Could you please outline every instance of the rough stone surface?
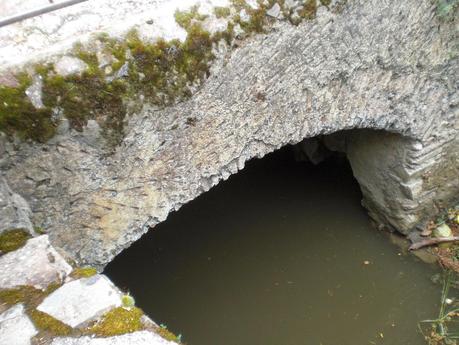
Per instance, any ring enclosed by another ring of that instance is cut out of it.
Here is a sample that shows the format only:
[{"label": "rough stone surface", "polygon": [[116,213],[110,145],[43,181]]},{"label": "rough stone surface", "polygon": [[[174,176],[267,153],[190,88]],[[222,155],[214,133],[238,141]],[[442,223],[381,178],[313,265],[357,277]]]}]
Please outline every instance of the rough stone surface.
[{"label": "rough stone surface", "polygon": [[97,275],[92,277],[79,279],[65,284],[50,295],[37,307],[37,309],[50,315],[70,326],[75,327],[95,319],[112,308],[117,307],[121,305],[121,293],[113,284],[109,279],[102,275]]},{"label": "rough stone surface", "polygon": [[21,303],[12,307],[0,315],[0,345],[30,345],[31,343],[30,339],[38,333],[34,325],[24,311],[24,307]]},{"label": "rough stone surface", "polygon": [[[0,29],[0,70],[5,68],[51,56],[71,48],[76,41],[88,39],[93,33],[102,32],[115,36],[121,36],[135,27],[143,37],[156,38],[163,37],[167,39],[185,39],[187,34],[174,20],[175,9],[188,9],[194,5],[199,4],[203,11],[210,13],[214,6],[226,6],[230,0],[98,0],[96,7],[92,1],[85,2],[23,21]],[[21,13],[50,4],[48,0],[25,0],[23,1],[0,1],[0,15],[3,16]]]},{"label": "rough stone surface", "polygon": [[6,289],[13,288],[24,285],[30,285],[40,289],[45,289],[50,283],[62,280],[72,269],[57,251],[51,246],[47,235],[43,235],[29,240],[24,247],[12,252],[6,254],[0,257],[0,289]]},{"label": "rough stone surface", "polygon": [[[80,262],[103,266],[149,229],[165,219],[169,213],[243,168],[246,161],[308,138],[353,129],[346,140],[346,151],[364,195],[364,202],[375,219],[406,234],[420,221],[458,195],[459,179],[458,62],[456,23],[439,20],[431,0],[353,0],[333,12],[321,7],[317,19],[294,26],[284,22],[276,22],[267,34],[257,35],[240,43],[239,48],[216,62],[208,79],[199,91],[188,101],[163,109],[148,106],[130,118],[124,141],[110,157],[102,151],[94,138],[87,140],[84,132],[63,132],[44,145],[2,141],[0,167],[10,186],[30,203],[36,224],[49,230],[51,242]],[[140,21],[133,13],[128,17]]]},{"label": "rough stone surface", "polygon": [[103,338],[94,338],[89,336],[77,338],[58,338],[54,339],[51,345],[128,345],[176,345],[176,342],[168,341],[156,334],[148,331],[140,331],[138,332],[113,337]]},{"label": "rough stone surface", "polygon": [[19,195],[13,192],[9,187],[5,179],[0,177],[0,233],[10,229],[24,229],[28,231],[32,234],[34,233],[33,227],[30,218],[32,215],[30,208],[26,201]]}]

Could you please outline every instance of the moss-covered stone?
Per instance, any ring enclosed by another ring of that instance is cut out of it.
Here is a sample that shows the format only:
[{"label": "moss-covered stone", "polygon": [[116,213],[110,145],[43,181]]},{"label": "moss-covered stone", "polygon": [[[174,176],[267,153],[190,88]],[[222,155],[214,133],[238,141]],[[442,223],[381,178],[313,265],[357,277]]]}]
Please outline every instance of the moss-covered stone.
[{"label": "moss-covered stone", "polygon": [[0,251],[4,253],[10,252],[18,249],[25,245],[26,241],[32,237],[25,229],[12,229],[4,232],[0,234]]},{"label": "moss-covered stone", "polygon": [[29,99],[26,94],[26,89],[31,85],[32,81],[30,77],[24,73],[19,73],[16,77],[20,84],[18,87],[11,87],[0,84],[0,130],[9,135],[15,134],[24,140],[31,139],[40,142],[45,142],[55,134],[56,125],[52,119],[52,112],[50,108],[36,109]]},{"label": "moss-covered stone", "polygon": [[127,333],[130,333],[144,329],[144,327],[141,319],[144,313],[137,307],[129,308],[118,307],[108,312],[102,317],[100,321],[86,331],[89,333],[104,337],[119,335]]},{"label": "moss-covered stone", "polygon": [[0,290],[0,303],[5,305],[10,306],[20,303],[30,304],[31,303],[35,304],[36,300],[41,298],[44,292],[31,286],[22,286],[14,289],[8,289]]},{"label": "moss-covered stone", "polygon": [[[283,12],[292,23],[298,24],[293,18],[291,11],[286,9],[283,0],[258,1],[258,8],[254,9],[244,0],[232,0],[230,7],[217,7],[214,11],[217,18],[226,18],[228,22],[227,30],[211,34],[203,29],[202,23],[208,17],[199,13],[199,9],[196,5],[187,11],[176,11],[174,20],[189,33],[184,42],[173,40],[168,41],[160,39],[154,43],[143,41],[135,31],[128,33],[124,39],[114,39],[105,34],[99,34],[95,39],[98,46],[102,45],[102,52],[113,58],[109,66],[101,66],[96,53],[91,48],[91,42],[86,47],[78,43],[70,54],[84,61],[88,67],[85,71],[78,75],[61,76],[56,73],[52,64],[39,65],[35,66],[35,74],[40,75],[43,82],[42,93],[43,108],[36,109],[25,94],[26,89],[31,85],[32,79],[28,74],[20,73],[16,76],[19,86],[13,87],[0,85],[0,130],[9,135],[17,135],[23,139],[30,139],[40,142],[45,142],[55,134],[56,129],[63,117],[69,120],[70,127],[80,132],[91,118],[97,122],[109,148],[115,148],[124,138],[124,126],[128,115],[140,109],[144,98],[149,103],[160,106],[168,106],[189,97],[192,89],[209,75],[210,65],[214,58],[213,45],[223,39],[230,45],[234,37],[234,27],[239,24],[246,36],[256,33],[264,32],[272,19],[267,16],[267,12],[276,2],[280,4]],[[305,0],[304,6],[296,16],[305,19],[314,18],[317,7],[317,0]],[[240,14],[243,9],[249,17],[241,19]],[[321,0],[324,5],[330,0]]]},{"label": "moss-covered stone", "polygon": [[77,268],[76,268],[71,272],[69,276],[75,279],[86,278],[88,278],[97,274],[97,270],[95,268],[91,267],[79,267]]},{"label": "moss-covered stone", "polygon": [[72,328],[69,326],[49,315],[36,309],[32,309],[27,312],[32,321],[35,325],[39,331],[51,333],[55,336],[64,336],[68,335],[72,333]]}]

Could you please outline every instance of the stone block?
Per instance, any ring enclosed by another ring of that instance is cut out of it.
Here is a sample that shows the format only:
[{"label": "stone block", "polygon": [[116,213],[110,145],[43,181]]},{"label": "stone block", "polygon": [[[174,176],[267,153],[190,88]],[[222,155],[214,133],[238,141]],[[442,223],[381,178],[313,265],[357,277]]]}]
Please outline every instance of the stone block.
[{"label": "stone block", "polygon": [[121,305],[121,293],[108,278],[102,275],[98,275],[88,278],[84,278],[67,283],[52,293],[39,305],[37,309],[48,314],[70,326],[75,327],[96,319],[103,314],[111,309]]},{"label": "stone block", "polygon": [[23,285],[30,285],[40,289],[45,289],[50,283],[64,279],[73,269],[51,245],[47,235],[43,235],[29,240],[24,247],[12,252],[6,254],[0,257],[0,289],[8,289],[17,287]]}]

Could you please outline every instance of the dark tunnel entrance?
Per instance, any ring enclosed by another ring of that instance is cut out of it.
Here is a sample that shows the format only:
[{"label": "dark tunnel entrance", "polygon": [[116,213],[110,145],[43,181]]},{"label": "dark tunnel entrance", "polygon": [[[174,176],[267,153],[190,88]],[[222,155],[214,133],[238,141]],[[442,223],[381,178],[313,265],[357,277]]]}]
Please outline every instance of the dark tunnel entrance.
[{"label": "dark tunnel entrance", "polygon": [[369,344],[420,345],[424,342],[416,323],[435,314],[438,289],[429,279],[437,269],[416,261],[414,257],[405,255],[389,241],[388,237],[374,228],[360,203],[361,194],[346,158],[335,153],[319,165],[297,161],[290,145],[261,159],[249,162],[245,169],[184,206],[117,257],[106,269],[106,274],[119,286],[131,292],[139,306],[159,324],[165,324],[172,332],[183,334],[183,340],[189,345],[239,345],[252,344],[275,345],[365,345]]}]

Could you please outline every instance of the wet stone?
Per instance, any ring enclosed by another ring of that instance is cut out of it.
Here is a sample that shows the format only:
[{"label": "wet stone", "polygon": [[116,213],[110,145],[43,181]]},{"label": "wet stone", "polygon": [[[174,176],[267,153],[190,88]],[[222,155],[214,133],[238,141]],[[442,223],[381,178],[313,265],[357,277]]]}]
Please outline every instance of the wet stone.
[{"label": "wet stone", "polygon": [[84,278],[67,283],[52,293],[39,305],[37,309],[50,315],[71,327],[75,327],[90,321],[96,319],[103,314],[113,308],[121,306],[121,293],[113,284],[109,279],[102,275],[98,275],[88,278]]},{"label": "wet stone", "polygon": [[44,235],[28,240],[24,247],[12,252],[6,254],[0,257],[0,289],[9,289],[25,285],[29,285],[41,289],[45,289],[50,283],[64,279],[66,275],[72,271],[71,267],[54,248],[50,245],[48,235]]}]

